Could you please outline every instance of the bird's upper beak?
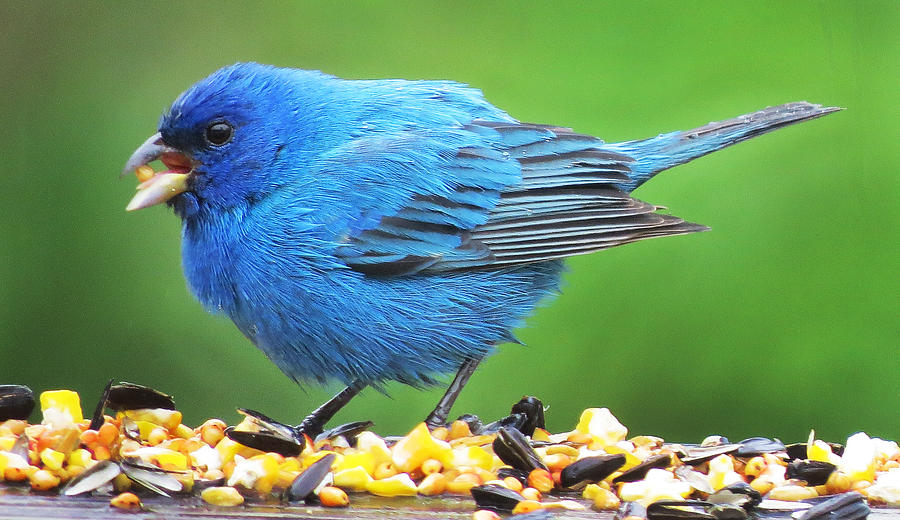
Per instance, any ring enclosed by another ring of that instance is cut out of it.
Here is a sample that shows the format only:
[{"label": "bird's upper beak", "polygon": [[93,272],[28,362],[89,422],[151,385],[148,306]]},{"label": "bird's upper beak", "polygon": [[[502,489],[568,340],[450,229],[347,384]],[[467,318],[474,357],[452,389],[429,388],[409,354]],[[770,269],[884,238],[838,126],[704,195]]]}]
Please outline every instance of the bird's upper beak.
[{"label": "bird's upper beak", "polygon": [[[131,156],[126,163],[122,173],[124,175],[134,171],[142,182],[137,186],[137,192],[126,207],[127,211],[137,210],[164,202],[188,189],[188,179],[193,170],[193,161],[180,151],[165,144],[160,133],[156,133],[144,142]],[[161,160],[168,169],[156,173],[147,164],[155,160]]]}]

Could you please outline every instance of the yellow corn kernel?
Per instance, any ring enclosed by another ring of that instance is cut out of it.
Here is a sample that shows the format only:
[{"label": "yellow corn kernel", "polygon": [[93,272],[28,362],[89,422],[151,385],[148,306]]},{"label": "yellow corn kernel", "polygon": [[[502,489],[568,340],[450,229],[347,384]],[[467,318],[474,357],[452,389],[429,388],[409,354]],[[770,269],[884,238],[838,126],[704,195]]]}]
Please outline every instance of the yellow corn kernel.
[{"label": "yellow corn kernel", "polygon": [[452,422],[450,426],[448,439],[453,440],[461,438],[471,436],[471,431],[469,425],[465,421],[457,420]]},{"label": "yellow corn kernel", "polygon": [[97,430],[87,429],[80,434],[79,439],[81,444],[85,446],[93,446],[99,444],[98,438],[99,436]]},{"label": "yellow corn kernel", "polygon": [[662,438],[653,436],[645,435],[641,435],[635,437],[629,440],[637,447],[644,447],[657,448],[662,447],[665,441]]},{"label": "yellow corn kernel", "polygon": [[453,448],[457,448],[461,446],[483,446],[492,443],[496,436],[497,435],[479,435],[460,438],[450,441],[450,446]]},{"label": "yellow corn kernel", "polygon": [[286,471],[279,468],[277,476],[274,483],[274,487],[285,489],[289,487],[301,472],[299,471]]},{"label": "yellow corn kernel", "polygon": [[496,480],[499,478],[495,472],[494,472],[477,467],[472,467],[471,471],[478,475],[482,482],[485,482],[491,480]]},{"label": "yellow corn kernel", "polygon": [[848,475],[852,481],[873,481],[875,476],[875,470],[877,451],[877,445],[876,441],[870,438],[863,432],[858,432],[848,438],[840,461],[837,465],[839,469]]},{"label": "yellow corn kernel", "polygon": [[542,509],[552,510],[555,509],[560,509],[576,511],[577,510],[586,510],[586,507],[582,504],[574,500],[558,500],[560,501],[546,502],[541,503]]},{"label": "yellow corn kernel", "polygon": [[494,459],[493,455],[483,448],[479,446],[470,446],[466,447],[459,447],[452,450],[452,458],[447,461],[449,467],[475,467],[490,471],[494,464]]},{"label": "yellow corn kernel", "polygon": [[852,482],[849,476],[841,471],[835,470],[830,474],[825,486],[828,494],[838,494],[851,490]]},{"label": "yellow corn kernel", "polygon": [[151,460],[155,462],[162,469],[170,471],[183,471],[189,469],[189,458],[182,453],[170,450],[162,449],[160,452],[151,457]]},{"label": "yellow corn kernel", "polygon": [[477,474],[469,472],[461,473],[452,480],[448,481],[446,487],[446,492],[453,494],[468,494],[471,488],[482,484],[482,479]]},{"label": "yellow corn kernel", "polygon": [[126,492],[113,497],[110,501],[110,505],[119,509],[132,510],[140,509],[142,505],[139,498],[134,493]]},{"label": "yellow corn kernel", "polygon": [[820,440],[815,440],[812,444],[807,446],[807,455],[809,460],[812,460],[826,462],[830,462],[833,457],[833,453],[830,445]]},{"label": "yellow corn kernel", "polygon": [[591,500],[595,509],[602,510],[614,510],[618,508],[621,503],[619,499],[614,493],[595,484],[589,484],[583,492],[583,497]]},{"label": "yellow corn kernel", "polygon": [[900,468],[900,463],[896,460],[885,460],[887,461],[880,462],[875,470],[884,472],[892,470],[890,469]]},{"label": "yellow corn kernel", "polygon": [[582,491],[582,497],[588,500],[593,500],[594,496],[595,496],[604,489],[598,484],[591,483],[586,486]]},{"label": "yellow corn kernel", "polygon": [[540,428],[536,428],[531,438],[536,441],[550,441],[550,436],[547,430]]},{"label": "yellow corn kernel", "polygon": [[368,484],[374,480],[368,472],[360,466],[354,467],[334,472],[334,485],[343,489],[360,492],[361,491],[366,491]]},{"label": "yellow corn kernel", "polygon": [[791,484],[788,484],[776,487],[769,492],[767,498],[774,500],[791,501],[797,501],[816,497],[818,495],[813,488]]},{"label": "yellow corn kernel", "polygon": [[730,484],[744,480],[739,474],[735,472],[732,458],[723,454],[712,459],[709,463],[709,482],[713,489],[718,490]]},{"label": "yellow corn kernel", "polygon": [[765,469],[767,464],[764,458],[760,456],[757,456],[752,458],[747,461],[744,467],[744,474],[749,477],[753,477],[754,478],[760,475]]},{"label": "yellow corn kernel", "polygon": [[555,471],[559,471],[571,464],[572,460],[567,454],[561,453],[553,453],[551,454],[547,454],[543,459],[544,463],[551,472]]},{"label": "yellow corn kernel", "polygon": [[564,454],[568,456],[572,459],[576,459],[579,455],[579,450],[573,447],[563,444],[555,444],[553,445],[547,446],[545,451],[547,455],[560,454]]},{"label": "yellow corn kernel", "polygon": [[66,455],[50,448],[46,448],[40,452],[40,458],[45,468],[51,471],[57,471],[61,469],[66,457]]},{"label": "yellow corn kernel", "polygon": [[365,451],[351,451],[349,450],[344,452],[343,458],[333,466],[336,472],[357,467],[359,467],[371,475],[375,472],[376,462],[375,457],[371,452]]},{"label": "yellow corn kernel", "polygon": [[444,427],[439,427],[431,430],[431,434],[435,439],[444,441],[448,440],[449,436],[449,432],[448,428]]},{"label": "yellow corn kernel", "polygon": [[219,487],[211,487],[204,489],[201,493],[201,498],[206,502],[213,505],[224,506],[236,506],[242,504],[244,500],[243,496],[234,487],[226,486]]},{"label": "yellow corn kernel", "polygon": [[532,487],[526,487],[519,493],[527,500],[540,501],[542,498],[542,493],[536,489]]},{"label": "yellow corn kernel", "polygon": [[567,435],[566,440],[569,442],[576,444],[587,445],[591,443],[593,439],[592,435],[586,432],[572,431]]},{"label": "yellow corn kernel", "polygon": [[376,434],[370,431],[364,431],[357,436],[357,449],[370,454],[374,459],[376,465],[383,462],[389,462],[393,459],[391,451],[386,445],[385,441]]},{"label": "yellow corn kernel", "polygon": [[12,482],[21,482],[27,480],[31,474],[38,470],[33,466],[27,466],[23,468],[19,467],[7,467],[3,473],[3,479]]},{"label": "yellow corn kernel", "polygon": [[397,469],[389,462],[383,462],[378,464],[372,474],[373,478],[377,480],[381,480],[389,478],[394,476],[398,474]]},{"label": "yellow corn kernel", "polygon": [[[603,448],[604,451],[609,454],[620,454],[625,456],[625,462],[619,471],[623,472],[640,464],[643,461],[631,452],[623,448],[624,447],[614,445]],[[611,475],[606,479],[610,480],[615,477]]]},{"label": "yellow corn kernel", "polygon": [[517,492],[521,492],[524,487],[522,483],[515,477],[510,476],[503,479],[504,485],[507,488]]},{"label": "yellow corn kernel", "polygon": [[142,420],[135,421],[135,423],[138,428],[141,441],[147,441],[152,431],[157,428],[156,424],[151,422]]},{"label": "yellow corn kernel", "polygon": [[400,473],[384,479],[370,481],[365,489],[369,492],[376,495],[389,497],[396,496],[415,496],[417,493],[417,487],[407,473]]},{"label": "yellow corn kernel", "polygon": [[111,452],[109,448],[105,446],[99,445],[93,449],[93,458],[98,461],[107,460],[111,459]]},{"label": "yellow corn kernel", "polygon": [[325,486],[319,491],[318,496],[321,504],[326,507],[345,507],[349,505],[349,498],[343,490],[337,487],[331,486]]},{"label": "yellow corn kernel", "polygon": [[856,481],[851,484],[851,490],[858,492],[865,496],[868,496],[868,488],[872,486],[872,482],[865,480]]},{"label": "yellow corn kernel", "polygon": [[393,465],[401,472],[410,472],[418,468],[426,459],[433,458],[444,461],[451,453],[450,447],[446,442],[435,439],[431,436],[426,425],[423,421],[417,425],[411,432],[397,442],[391,450]]},{"label": "yellow corn kernel", "polygon": [[152,178],[156,171],[151,166],[147,165],[142,165],[135,168],[134,172],[140,184]]},{"label": "yellow corn kernel", "polygon": [[43,391],[40,395],[41,409],[44,415],[44,423],[58,425],[68,423],[80,423],[83,419],[79,395],[75,392],[68,390]]},{"label": "yellow corn kernel", "polygon": [[154,427],[149,433],[146,440],[150,446],[156,446],[160,444],[168,439],[168,430],[162,427]]},{"label": "yellow corn kernel", "polygon": [[542,503],[532,500],[522,500],[513,508],[512,513],[513,515],[529,513],[537,510],[542,509]]},{"label": "yellow corn kernel", "polygon": [[9,468],[14,468],[23,469],[29,467],[28,461],[21,456],[10,452],[0,451],[0,474],[2,474]]},{"label": "yellow corn kernel", "polygon": [[637,501],[646,507],[650,504],[659,500],[680,500],[687,497],[692,491],[691,485],[679,480],[670,472],[660,469],[650,469],[644,480],[624,483],[619,488],[618,497],[623,501]]},{"label": "yellow corn kernel", "polygon": [[4,432],[0,436],[7,436],[11,434],[14,436],[22,434],[28,425],[26,420],[9,419],[0,423],[0,431]]},{"label": "yellow corn kernel", "polygon": [[529,473],[527,481],[529,487],[533,487],[542,493],[547,493],[552,490],[555,486],[553,479],[549,471],[542,469],[534,469]]},{"label": "yellow corn kernel", "polygon": [[626,427],[621,424],[607,408],[590,408],[583,411],[575,430],[577,432],[591,434],[592,444],[599,444],[599,447],[605,447],[613,445],[625,439],[628,431]]},{"label": "yellow corn kernel", "polygon": [[769,479],[765,477],[758,477],[750,482],[750,486],[757,491],[763,496],[774,488],[774,483]]},{"label": "yellow corn kernel", "polygon": [[220,469],[211,469],[202,473],[202,478],[209,480],[216,480],[222,478],[226,476],[224,472]]},{"label": "yellow corn kernel", "polygon": [[240,485],[249,489],[254,489],[264,494],[270,492],[278,475],[278,462],[272,457],[264,454],[254,456],[248,459],[243,458],[239,455],[235,455],[235,466],[233,471],[227,482],[228,486]]},{"label": "yellow corn kernel", "polygon": [[215,448],[219,453],[223,464],[233,461],[235,456],[244,448],[242,445],[226,437],[215,445]]},{"label": "yellow corn kernel", "polygon": [[433,473],[428,475],[421,481],[417,487],[417,493],[426,496],[434,496],[442,494],[446,489],[448,480],[442,473]]},{"label": "yellow corn kernel", "polygon": [[[109,422],[105,422],[97,431],[96,441],[105,446],[111,446],[116,440],[118,438],[119,432],[118,428],[113,424]],[[82,439],[83,443],[84,439]]]},{"label": "yellow corn kernel", "polygon": [[302,466],[299,460],[295,457],[287,457],[279,466],[279,470],[292,472],[295,471],[300,471]]},{"label": "yellow corn kernel", "polygon": [[15,436],[9,435],[11,436],[0,436],[0,451],[8,451],[12,450],[16,440]]},{"label": "yellow corn kernel", "polygon": [[189,453],[188,447],[191,447],[192,449],[196,449],[195,444],[188,444],[186,439],[181,438],[177,437],[173,437],[166,440],[160,444],[160,447],[184,453],[186,454]]},{"label": "yellow corn kernel", "polygon": [[424,475],[428,475],[439,472],[443,469],[443,464],[439,461],[435,459],[426,459],[421,465],[421,470]]},{"label": "yellow corn kernel", "polygon": [[333,468],[342,466],[343,455],[331,450],[321,450],[301,458],[301,468],[305,469],[324,457],[330,454],[334,454],[335,456],[332,466]]},{"label": "yellow corn kernel", "polygon": [[[129,454],[134,452],[142,447],[141,443],[135,440],[125,437],[123,437],[120,442],[119,450],[120,454]],[[89,446],[87,448],[93,451],[95,447]]]},{"label": "yellow corn kernel", "polygon": [[84,466],[71,465],[66,467],[65,470],[67,474],[67,480],[76,477],[86,470],[86,467]]},{"label": "yellow corn kernel", "polygon": [[182,413],[178,411],[158,408],[153,409],[147,409],[125,410],[124,415],[136,421],[146,421],[165,428],[170,431],[174,431],[182,420]]},{"label": "yellow corn kernel", "polygon": [[57,487],[60,483],[60,478],[49,471],[42,469],[33,472],[28,477],[32,489],[39,491],[46,491]]},{"label": "yellow corn kernel", "polygon": [[194,431],[199,433],[202,440],[210,446],[214,447],[225,437],[224,432],[227,426],[221,419],[209,419]]},{"label": "yellow corn kernel", "polygon": [[172,432],[173,435],[179,438],[187,440],[193,437],[194,433],[193,429],[183,424],[179,424],[176,428],[174,432]]},{"label": "yellow corn kernel", "polygon": [[279,470],[281,466],[286,460],[285,456],[279,453],[275,452],[267,452],[262,454],[272,459],[279,468]]}]

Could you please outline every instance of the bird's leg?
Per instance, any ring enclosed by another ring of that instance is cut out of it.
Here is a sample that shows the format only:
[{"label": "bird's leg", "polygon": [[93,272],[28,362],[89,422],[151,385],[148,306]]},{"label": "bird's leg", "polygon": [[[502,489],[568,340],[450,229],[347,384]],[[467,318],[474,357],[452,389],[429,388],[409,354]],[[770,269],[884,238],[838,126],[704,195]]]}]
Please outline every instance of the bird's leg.
[{"label": "bird's leg", "polygon": [[442,397],[437,404],[435,408],[428,416],[425,421],[430,430],[445,425],[451,408],[465,385],[476,369],[482,358],[468,358],[461,366],[453,380]]},{"label": "bird's leg", "polygon": [[325,424],[343,407],[367,385],[359,381],[355,381],[348,386],[329,400],[316,409],[305,418],[297,428],[311,437],[314,438],[323,431]]}]

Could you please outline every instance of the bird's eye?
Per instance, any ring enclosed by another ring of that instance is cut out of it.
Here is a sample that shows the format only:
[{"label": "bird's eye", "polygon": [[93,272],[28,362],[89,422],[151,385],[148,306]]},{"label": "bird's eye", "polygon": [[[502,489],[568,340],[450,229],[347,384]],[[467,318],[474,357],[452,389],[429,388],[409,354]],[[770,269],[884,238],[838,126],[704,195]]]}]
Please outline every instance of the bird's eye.
[{"label": "bird's eye", "polygon": [[231,140],[233,133],[233,127],[228,122],[222,121],[212,122],[206,129],[205,136],[207,141],[214,146],[221,146],[227,143]]}]

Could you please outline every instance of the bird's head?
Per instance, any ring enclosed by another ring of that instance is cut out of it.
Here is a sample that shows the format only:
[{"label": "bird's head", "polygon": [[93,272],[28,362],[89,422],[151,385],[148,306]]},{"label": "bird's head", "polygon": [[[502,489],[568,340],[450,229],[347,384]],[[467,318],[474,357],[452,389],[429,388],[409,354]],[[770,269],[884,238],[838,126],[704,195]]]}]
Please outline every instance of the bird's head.
[{"label": "bird's head", "polygon": [[[135,210],[166,202],[182,217],[192,216],[200,208],[226,208],[253,202],[277,187],[286,172],[277,163],[285,147],[295,148],[305,135],[296,128],[302,118],[284,100],[292,97],[288,90],[298,83],[287,76],[298,72],[252,63],[239,63],[219,70],[194,85],[180,96],[161,117],[157,133],[144,142],[127,161],[123,173],[136,172],[141,183],[126,210]],[[156,173],[147,164],[160,159],[166,168]]]}]

